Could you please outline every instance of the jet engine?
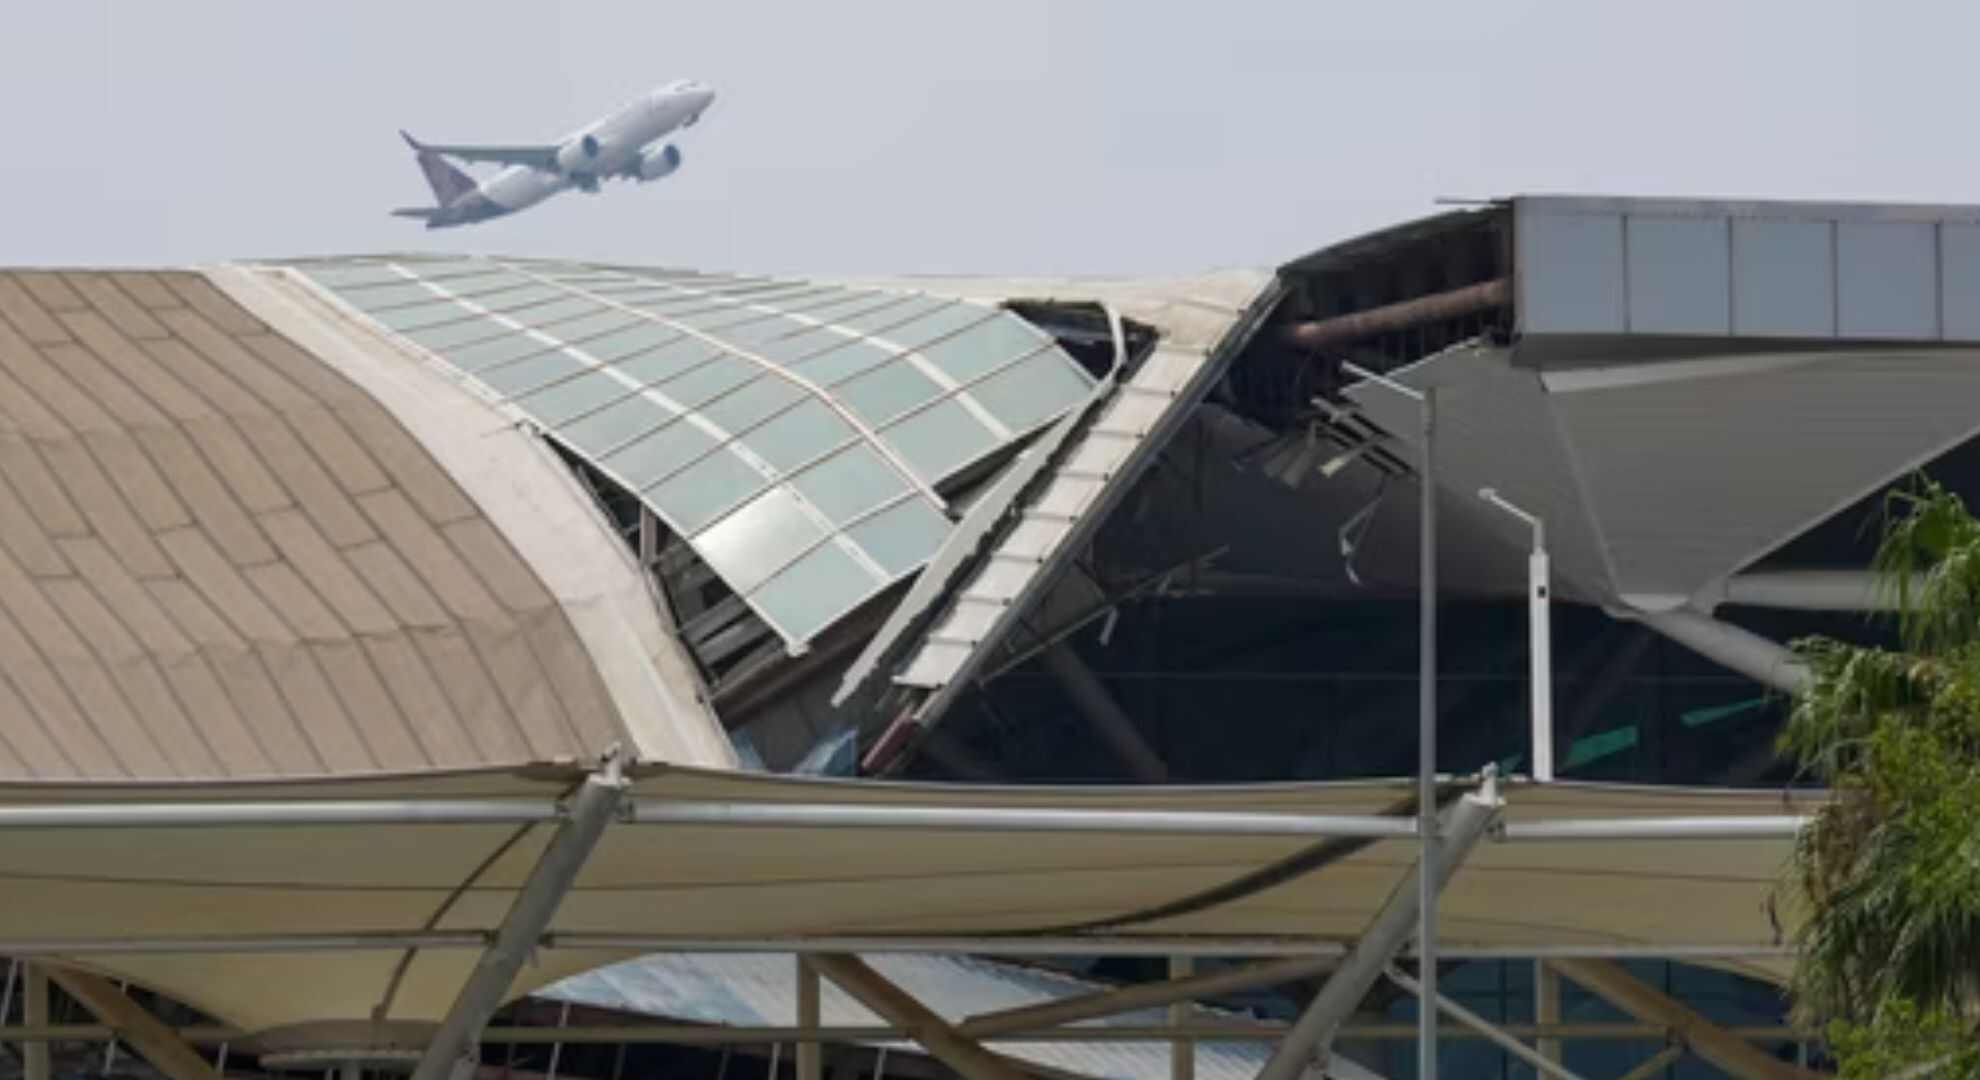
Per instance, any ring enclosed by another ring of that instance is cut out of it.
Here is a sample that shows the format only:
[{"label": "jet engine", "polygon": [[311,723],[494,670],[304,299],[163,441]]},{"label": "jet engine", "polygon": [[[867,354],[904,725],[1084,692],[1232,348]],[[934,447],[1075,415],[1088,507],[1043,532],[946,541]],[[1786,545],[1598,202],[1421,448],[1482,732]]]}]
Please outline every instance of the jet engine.
[{"label": "jet engine", "polygon": [[660,147],[651,147],[641,153],[637,167],[638,178],[643,182],[660,179],[674,172],[681,164],[682,157],[678,148],[671,144]]},{"label": "jet engine", "polygon": [[595,136],[586,134],[565,144],[558,149],[555,160],[559,170],[568,175],[591,174],[595,173],[601,149],[600,143]]}]

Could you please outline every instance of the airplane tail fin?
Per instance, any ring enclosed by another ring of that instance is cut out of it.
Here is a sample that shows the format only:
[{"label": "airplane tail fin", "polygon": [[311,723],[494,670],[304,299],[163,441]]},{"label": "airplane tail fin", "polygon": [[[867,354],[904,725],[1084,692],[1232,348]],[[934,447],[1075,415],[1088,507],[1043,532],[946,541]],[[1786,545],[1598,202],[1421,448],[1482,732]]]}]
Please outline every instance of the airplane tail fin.
[{"label": "airplane tail fin", "polygon": [[398,208],[391,211],[392,216],[396,216],[429,220],[439,213],[439,209],[430,207],[419,207],[417,208]]},{"label": "airplane tail fin", "polygon": [[417,160],[433,192],[437,204],[443,208],[459,197],[475,188],[475,182],[462,171],[445,161],[440,154],[429,149],[402,129],[400,134],[415,152]]}]

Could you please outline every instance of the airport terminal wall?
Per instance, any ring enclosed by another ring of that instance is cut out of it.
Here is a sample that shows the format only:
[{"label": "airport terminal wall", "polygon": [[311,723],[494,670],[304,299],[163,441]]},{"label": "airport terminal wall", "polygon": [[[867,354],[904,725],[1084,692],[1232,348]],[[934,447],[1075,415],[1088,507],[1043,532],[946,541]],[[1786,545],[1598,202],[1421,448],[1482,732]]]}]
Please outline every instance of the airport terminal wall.
[{"label": "airport terminal wall", "polygon": [[[1395,778],[1414,763],[1418,500],[1425,462],[1420,412],[1405,391],[1434,391],[1442,628],[1440,769],[1529,771],[1525,525],[1478,498],[1486,486],[1544,518],[1554,574],[1556,757],[1567,781],[1778,790],[1793,778],[1772,747],[1799,673],[1788,644],[1813,632],[1868,643],[1891,633],[1866,574],[1882,494],[1919,469],[1980,498],[1980,210],[1540,197],[1435,215],[1264,268],[1160,279],[946,277],[833,281],[493,256],[357,255],[151,271],[0,271],[0,778],[21,801],[134,791],[191,798],[349,783],[407,799],[447,791],[556,798],[615,750],[659,799],[705,790],[758,803],[801,798],[761,772],[922,782],[902,790],[850,785],[846,799],[1058,799],[956,785],[1100,784],[1093,806],[1171,798],[1169,785],[1312,781],[1302,796],[1366,808],[1327,782]],[[758,850],[705,834],[675,866],[665,843],[620,838],[575,895],[566,930],[759,934],[1012,930],[953,880],[979,854],[1008,897],[1060,883],[1041,920],[1115,909],[1140,892],[1185,892],[1284,853],[1260,843],[1196,865],[1171,849],[1050,847],[998,868],[986,847],[777,837]],[[1525,929],[1550,941],[1768,940],[1766,900],[1783,843],[1619,852],[1609,925],[1568,896]],[[397,959],[384,954],[89,959],[88,963],[256,1027],[361,1018]],[[492,830],[439,858],[410,838],[300,868],[278,843],[254,846],[259,873],[322,872],[326,890],[404,889],[406,902],[344,908],[373,930],[411,930],[425,914],[465,933],[492,926],[539,847],[540,833],[476,871]],[[1521,890],[1598,869],[1581,854],[1544,866],[1498,852],[1453,893],[1453,941],[1525,942],[1500,924]],[[1187,926],[1204,932],[1313,933],[1314,881]],[[26,891],[21,936],[93,937],[84,892]],[[403,1016],[431,1021],[474,958],[463,948],[413,963]],[[1350,936],[1401,862],[1382,854],[1343,867],[1355,897],[1321,921]],[[140,858],[127,902],[156,933],[229,930],[182,915]],[[230,916],[267,932],[339,930],[285,895]],[[1703,859],[1698,925],[1636,903]],[[556,949],[518,992],[635,951]],[[318,972],[337,1005],[312,1019],[306,997],[241,991]],[[134,856],[48,841],[42,870]],[[224,850],[183,839],[173,858],[232,875]],[[879,883],[893,877],[927,890],[919,912]],[[458,878],[491,878],[432,913]],[[873,880],[829,882],[826,862]],[[1204,806],[1251,796],[1196,790]]]}]

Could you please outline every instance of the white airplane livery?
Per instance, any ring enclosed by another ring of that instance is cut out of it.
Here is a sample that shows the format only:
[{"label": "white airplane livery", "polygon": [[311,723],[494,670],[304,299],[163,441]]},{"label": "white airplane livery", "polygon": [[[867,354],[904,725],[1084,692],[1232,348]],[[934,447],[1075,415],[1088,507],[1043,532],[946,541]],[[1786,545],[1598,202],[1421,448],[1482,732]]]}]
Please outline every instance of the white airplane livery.
[{"label": "white airplane livery", "polygon": [[[532,146],[428,145],[402,131],[433,191],[436,206],[392,210],[393,215],[422,219],[429,229],[469,224],[520,211],[569,188],[595,193],[604,179],[630,179],[643,182],[661,179],[679,169],[682,154],[673,144],[661,142],[667,135],[695,123],[716,97],[712,89],[692,80],[680,80],[638,98],[553,144]],[[449,156],[466,163],[494,163],[507,167],[479,183],[445,160]]]}]

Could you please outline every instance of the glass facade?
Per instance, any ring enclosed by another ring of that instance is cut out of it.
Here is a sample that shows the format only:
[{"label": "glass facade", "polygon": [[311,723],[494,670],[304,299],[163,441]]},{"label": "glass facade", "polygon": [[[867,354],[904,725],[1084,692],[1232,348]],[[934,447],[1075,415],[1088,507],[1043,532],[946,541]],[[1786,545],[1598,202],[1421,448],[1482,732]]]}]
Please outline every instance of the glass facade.
[{"label": "glass facade", "polygon": [[1084,401],[1095,380],[1045,333],[1001,308],[928,296],[737,276],[540,261],[408,257],[306,261],[287,265],[380,325],[425,349],[489,396],[515,410],[647,505],[795,649],[928,559],[952,525],[940,490],[958,475]]}]

